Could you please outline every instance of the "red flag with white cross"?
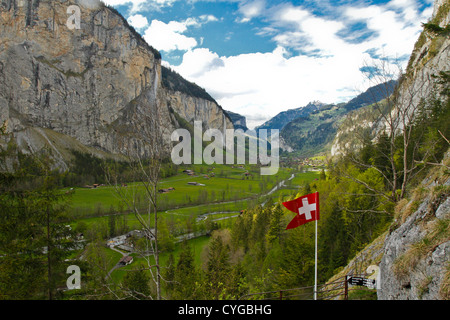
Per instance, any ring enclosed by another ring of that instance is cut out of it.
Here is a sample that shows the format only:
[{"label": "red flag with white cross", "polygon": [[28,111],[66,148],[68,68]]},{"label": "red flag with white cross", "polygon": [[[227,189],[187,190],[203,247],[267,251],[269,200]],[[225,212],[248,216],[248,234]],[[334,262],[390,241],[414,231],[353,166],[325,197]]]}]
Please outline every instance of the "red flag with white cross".
[{"label": "red flag with white cross", "polygon": [[316,193],[310,194],[288,202],[284,202],[283,205],[289,210],[297,214],[293,220],[289,224],[285,230],[293,229],[310,222],[319,220],[320,218],[319,193],[317,191]]}]

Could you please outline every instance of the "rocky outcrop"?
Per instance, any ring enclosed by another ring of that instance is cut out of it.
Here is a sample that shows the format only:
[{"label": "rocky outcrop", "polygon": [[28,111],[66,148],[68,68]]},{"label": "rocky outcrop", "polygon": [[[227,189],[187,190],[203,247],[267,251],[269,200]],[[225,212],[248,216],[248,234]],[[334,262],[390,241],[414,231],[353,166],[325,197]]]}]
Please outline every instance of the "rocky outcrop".
[{"label": "rocky outcrop", "polygon": [[331,157],[338,157],[346,154],[351,151],[355,151],[361,149],[363,142],[360,137],[369,136],[373,136],[374,134],[380,126],[382,119],[380,119],[378,111],[374,110],[374,106],[367,106],[360,109],[353,111],[345,116],[343,120],[340,124],[335,137],[334,138],[331,148]]},{"label": "rocky outcrop", "polygon": [[[411,56],[407,70],[399,89],[399,94],[396,105],[392,111],[393,116],[402,117],[396,114],[408,113],[407,121],[399,121],[398,129],[403,130],[404,126],[409,124],[408,119],[414,119],[414,113],[418,113],[416,106],[420,106],[424,100],[428,100],[433,97],[440,98],[442,87],[435,78],[442,72],[448,72],[450,69],[450,38],[446,32],[440,33],[431,31],[425,27],[416,44]],[[436,1],[433,15],[429,23],[444,28],[450,23],[450,5],[448,1]]]},{"label": "rocky outcrop", "polygon": [[[53,149],[63,148],[68,150],[76,147],[75,140],[98,154],[139,154],[143,156],[150,156],[151,143],[144,137],[148,128],[159,127],[166,147],[170,147],[170,134],[180,125],[173,112],[190,121],[197,117],[204,121],[206,127],[221,129],[225,126],[232,127],[231,122],[215,103],[168,90],[162,86],[161,55],[145,42],[116,10],[106,7],[100,1],[34,0],[0,0],[0,124],[5,123],[6,130],[24,152],[35,152],[43,146],[33,142],[49,140],[48,130],[74,139],[61,139],[63,145],[53,145]],[[69,28],[68,21],[76,12],[68,10],[72,4],[80,9],[79,28]]]},{"label": "rocky outcrop", "polygon": [[379,300],[450,300],[450,232],[449,228],[450,218],[450,201],[449,194],[450,180],[447,174],[446,181],[442,184],[443,177],[442,172],[433,177],[425,180],[420,187],[420,192],[409,201],[405,200],[403,204],[399,204],[400,208],[397,217],[398,228],[391,232],[385,239],[383,249],[384,253],[380,263],[380,284],[377,292]]},{"label": "rocky outcrop", "polygon": [[[376,280],[375,287],[371,289],[377,294],[378,300],[450,300],[450,179],[446,167],[435,167],[416,189],[410,199],[404,199],[397,205],[394,221],[387,231],[382,234],[362,250],[337,274],[327,282],[332,282],[347,275],[364,275],[368,278]],[[450,150],[443,164],[450,166]]]},{"label": "rocky outcrop", "polygon": [[230,111],[226,111],[227,115],[228,114],[232,121],[235,128],[237,129],[241,129],[244,131],[250,130],[249,129],[247,126],[247,121],[246,117],[236,113]]},{"label": "rocky outcrop", "polygon": [[167,91],[167,105],[183,118],[190,123],[193,123],[195,120],[202,121],[204,128],[212,128],[221,130],[226,129],[232,129],[233,125],[230,118],[216,102],[193,96],[187,94],[179,91]]}]

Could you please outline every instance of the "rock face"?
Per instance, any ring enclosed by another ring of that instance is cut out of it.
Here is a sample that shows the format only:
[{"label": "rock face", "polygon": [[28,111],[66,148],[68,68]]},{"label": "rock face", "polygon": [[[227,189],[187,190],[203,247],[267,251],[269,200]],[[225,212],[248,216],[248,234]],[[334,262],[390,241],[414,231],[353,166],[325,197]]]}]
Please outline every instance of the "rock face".
[{"label": "rock face", "polygon": [[[450,299],[449,292],[446,286],[450,285],[449,273],[450,241],[448,234],[441,239],[435,235],[439,226],[448,226],[450,217],[450,199],[448,193],[443,193],[434,198],[432,193],[422,201],[417,209],[394,231],[386,237],[383,248],[384,252],[380,265],[380,286],[377,292],[379,300],[435,300]],[[410,202],[405,208],[406,211],[414,203]],[[450,179],[443,185],[448,189]],[[432,183],[429,188],[435,188]]]},{"label": "rock face", "polygon": [[[414,113],[416,109],[408,107],[419,105],[423,99],[429,99],[434,95],[438,96],[442,86],[438,85],[435,77],[439,76],[440,72],[448,72],[450,69],[450,36],[442,34],[440,35],[425,29],[420,36],[416,44],[410,60],[406,76],[407,81],[403,81],[400,87],[397,109],[402,110],[412,109],[409,113]],[[435,1],[434,10],[430,23],[437,25],[444,29],[450,22],[450,5],[448,1]],[[400,122],[398,127],[401,131],[405,125]],[[391,114],[396,114],[396,108]],[[414,118],[411,114],[409,118]]]},{"label": "rock face", "polygon": [[245,131],[249,130],[247,126],[247,121],[246,117],[236,113],[234,113],[230,111],[226,111],[230,117],[236,129],[241,129],[244,131]]},{"label": "rock face", "polygon": [[[143,136],[146,128],[163,124],[161,128],[166,147],[170,146],[171,131],[180,126],[173,112],[190,121],[198,116],[208,127],[220,129],[233,127],[231,121],[215,103],[189,97],[164,88],[161,79],[161,55],[148,45],[128,24],[124,18],[113,9],[106,7],[98,1],[0,0],[0,124],[5,123],[7,132],[11,133],[22,150],[35,153],[41,146],[34,143],[37,134],[48,140],[47,129],[75,139],[85,146],[112,154],[137,153],[143,156],[150,156],[150,146]],[[68,21],[76,12],[68,10],[72,4],[80,9],[80,28],[69,28]],[[64,139],[63,145],[50,146],[57,153],[59,148],[72,149],[71,139]],[[45,128],[39,132],[31,128]]]},{"label": "rock face", "polygon": [[166,99],[168,106],[190,123],[192,123],[196,120],[200,120],[203,122],[203,126],[209,128],[214,128],[222,130],[225,128],[232,129],[233,126],[230,118],[216,102],[188,95],[179,91],[168,91]]},{"label": "rock face", "polygon": [[[450,241],[449,234],[450,210],[450,202],[449,193],[450,179],[443,168],[432,172],[421,184],[421,193],[414,196],[409,200],[405,200],[397,206],[396,220],[392,226],[364,249],[339,273],[334,276],[329,282],[339,279],[346,275],[355,274],[359,275],[364,274],[369,278],[377,281],[375,286],[378,300],[450,300]],[[450,153],[445,161],[446,165],[450,164]],[[376,273],[371,275],[372,271]]]}]

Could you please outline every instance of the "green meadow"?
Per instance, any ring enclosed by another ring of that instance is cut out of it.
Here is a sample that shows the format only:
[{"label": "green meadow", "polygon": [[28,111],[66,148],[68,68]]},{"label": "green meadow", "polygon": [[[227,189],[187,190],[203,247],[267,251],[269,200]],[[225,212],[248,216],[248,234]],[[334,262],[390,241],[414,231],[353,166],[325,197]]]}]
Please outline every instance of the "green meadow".
[{"label": "green meadow", "polygon": [[[246,167],[243,169],[230,166],[220,165],[211,171],[210,167],[198,165],[188,168],[196,173],[194,177],[182,172],[187,168],[180,168],[177,175],[161,180],[159,184],[159,189],[175,188],[171,192],[159,195],[159,215],[176,223],[182,223],[187,220],[206,214],[215,213],[213,220],[235,215],[239,212],[257,204],[266,201],[269,197],[275,200],[295,195],[297,189],[306,182],[310,182],[319,178],[319,172],[313,171],[299,173],[289,169],[281,169],[276,176],[262,176],[258,174],[259,168]],[[78,223],[83,222],[88,228],[97,223],[106,224],[110,215],[119,216],[124,219],[130,229],[140,228],[140,223],[127,205],[125,199],[129,201],[134,197],[141,206],[144,218],[146,218],[147,203],[144,188],[140,182],[131,182],[126,186],[115,187],[106,185],[94,189],[80,188],[73,189],[70,198],[70,209],[74,221],[72,225],[76,227]],[[281,181],[285,181],[285,185],[269,195],[268,194]],[[196,182],[201,185],[188,185],[189,182]],[[117,188],[124,195],[119,197]],[[249,177],[244,176],[246,172],[251,173]],[[294,178],[290,179],[294,173]]]},{"label": "green meadow", "polygon": [[[290,177],[291,169],[283,169],[275,176],[260,176],[257,168],[242,169],[224,165],[215,167],[212,171],[208,166],[199,166],[190,167],[195,172],[195,176],[189,176],[180,169],[178,174],[160,181],[158,189],[174,188],[175,190],[165,194],[160,194],[158,207],[163,211],[179,208],[215,203],[221,203],[246,199],[256,198],[272,189],[277,183]],[[70,200],[72,215],[77,219],[81,217],[97,217],[111,213],[125,212],[129,209],[123,199],[130,200],[134,197],[143,208],[147,205],[144,187],[138,182],[133,182],[124,187],[118,187],[125,198],[119,196],[116,187],[106,185],[94,189],[82,188],[73,188]],[[200,185],[191,185],[187,183],[197,183]],[[247,171],[250,176],[244,176]]]},{"label": "green meadow", "polygon": [[[243,210],[265,202],[270,199],[274,201],[283,201],[296,194],[300,186],[307,182],[312,182],[319,178],[320,172],[315,171],[303,172],[297,172],[290,169],[281,169],[276,176],[259,176],[259,169],[248,166],[242,168],[223,165],[212,168],[205,166],[192,166],[188,168],[179,168],[177,175],[161,180],[159,184],[159,189],[175,188],[170,193],[159,194],[159,216],[174,236],[179,236],[190,230],[199,230],[200,226],[207,218],[217,223],[218,228],[228,228],[236,216]],[[142,228],[134,213],[130,211],[124,203],[124,199],[119,196],[116,187],[106,185],[94,189],[76,188],[72,190],[70,198],[71,211],[74,219],[72,225],[75,229],[82,224],[85,230],[103,231],[102,238],[107,237],[110,220],[112,216],[126,225],[126,230],[133,230]],[[139,182],[132,182],[119,188],[127,200],[135,198],[142,202],[142,218],[147,219],[144,187]],[[201,236],[188,241],[195,255],[195,264],[200,267],[202,263],[202,253],[209,242],[209,236]],[[131,265],[117,269],[111,274],[114,280],[121,281],[126,273],[130,270],[146,263],[146,259],[135,254],[130,254],[134,257],[134,261]],[[105,246],[101,249],[109,259],[110,269],[120,260],[121,254]],[[170,253],[164,251],[160,257],[162,266],[166,266]],[[176,243],[172,253],[176,260],[180,252],[181,243]],[[184,172],[185,169],[193,170],[196,175],[190,176]],[[275,191],[273,189],[283,180],[284,184]],[[188,182],[196,182],[202,185],[189,185]],[[245,172],[251,174],[246,177]]]}]

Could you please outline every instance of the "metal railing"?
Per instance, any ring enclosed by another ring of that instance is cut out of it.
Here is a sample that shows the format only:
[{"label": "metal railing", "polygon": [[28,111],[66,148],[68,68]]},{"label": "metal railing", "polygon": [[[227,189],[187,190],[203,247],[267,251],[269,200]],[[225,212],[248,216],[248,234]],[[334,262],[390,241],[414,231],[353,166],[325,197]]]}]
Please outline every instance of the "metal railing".
[{"label": "metal railing", "polygon": [[[279,290],[266,292],[248,294],[241,297],[240,300],[314,300],[314,286],[308,286],[299,288]],[[360,290],[357,288],[349,288],[349,280],[351,276],[355,277],[359,275],[347,275],[325,284],[318,285],[317,290],[317,300],[328,300],[341,298],[347,301],[348,297],[349,291],[356,290]]]}]

